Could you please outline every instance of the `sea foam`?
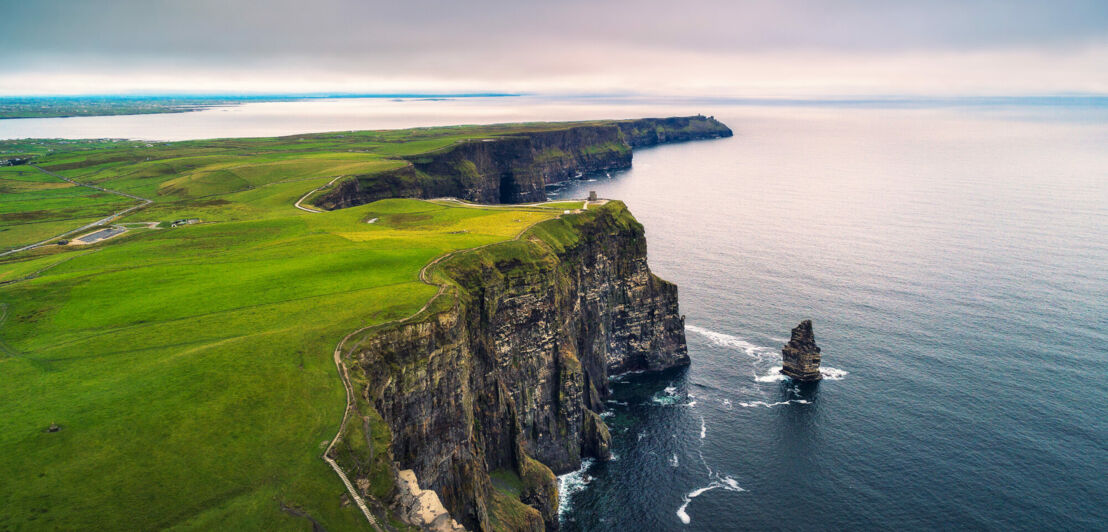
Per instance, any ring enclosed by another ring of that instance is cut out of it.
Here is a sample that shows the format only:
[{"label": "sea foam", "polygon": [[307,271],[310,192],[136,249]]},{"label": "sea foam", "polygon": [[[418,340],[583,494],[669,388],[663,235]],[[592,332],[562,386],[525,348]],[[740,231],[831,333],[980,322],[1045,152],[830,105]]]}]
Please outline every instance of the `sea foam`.
[{"label": "sea foam", "polygon": [[706,492],[719,488],[721,488],[727,491],[741,492],[746,490],[742,489],[736,480],[729,476],[722,476],[716,475],[716,480],[714,480],[707,486],[696,489],[684,496],[684,500],[682,504],[678,509],[676,513],[679,518],[685,525],[691,523],[691,518],[687,512],[687,508],[692,500]]},{"label": "sea foam", "polygon": [[742,351],[751,357],[758,358],[762,355],[768,352],[773,352],[773,349],[758,346],[740,337],[714,331],[693,325],[686,325],[686,331],[692,332],[700,335],[706,338],[714,344],[724,347],[734,348]]},{"label": "sea foam", "polygon": [[762,376],[755,375],[755,381],[760,382],[776,382],[781,381],[787,378],[786,376],[780,373],[782,366],[775,366],[770,368],[769,374]]},{"label": "sea foam", "polygon": [[585,489],[591,480],[587,473],[588,468],[592,465],[593,461],[589,459],[582,460],[580,468],[577,470],[557,477],[559,497],[558,514],[562,516],[572,509],[572,503],[569,501],[572,495]]},{"label": "sea foam", "polygon": [[748,408],[757,407],[763,407],[770,408],[776,406],[780,406],[787,405],[791,403],[802,404],[810,404],[810,401],[802,399],[794,399],[792,400],[782,401],[771,403],[767,403],[762,401],[740,402],[740,406]]}]

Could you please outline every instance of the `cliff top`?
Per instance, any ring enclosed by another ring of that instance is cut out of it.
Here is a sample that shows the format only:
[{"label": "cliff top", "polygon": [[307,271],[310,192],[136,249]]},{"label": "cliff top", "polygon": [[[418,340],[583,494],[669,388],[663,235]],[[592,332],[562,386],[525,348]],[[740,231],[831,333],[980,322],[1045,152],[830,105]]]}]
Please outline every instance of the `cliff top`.
[{"label": "cliff top", "polygon": [[[290,528],[303,518],[283,512],[281,504],[295,508],[336,531],[365,525],[357,507],[337,504],[344,485],[320,459],[320,441],[333,437],[343,412],[344,392],[331,357],[337,341],[352,330],[415,313],[437,290],[417,280],[420,268],[446,252],[508,240],[531,225],[580,207],[581,201],[518,208],[469,206],[397,198],[333,212],[311,213],[293,207],[297,198],[330,178],[290,179],[297,165],[272,164],[273,183],[201,199],[163,199],[123,219],[123,223],[200,218],[202,223],[161,229],[132,225],[126,234],[92,247],[48,245],[0,260],[0,281],[17,281],[0,285],[0,357],[5,376],[0,451],[7,522],[61,528],[159,528],[186,520],[195,528]],[[62,181],[23,165],[24,173],[0,173],[15,183],[56,183]],[[188,184],[214,190],[235,175],[229,171]],[[47,497],[51,501],[47,518],[36,511]],[[141,178],[134,178],[126,190],[141,191]],[[262,177],[259,169],[238,175]]]},{"label": "cliff top", "polygon": [[[574,238],[572,223],[536,226],[581,203],[496,208],[395,198],[326,213],[311,207],[310,194],[348,176],[396,169],[407,164],[403,158],[468,140],[602,124],[606,127],[635,124],[642,135],[653,122],[603,122],[495,125],[313,134],[277,138],[225,139],[168,143],[26,140],[0,143],[0,152],[32,154],[31,164],[0,167],[0,185],[7,209],[0,218],[0,249],[42,242],[38,247],[0,257],[0,361],[4,366],[0,452],[6,523],[17,528],[160,528],[182,524],[196,528],[289,528],[306,514],[336,530],[365,525],[357,507],[337,504],[343,485],[319,458],[342,418],[345,393],[331,357],[337,341],[353,330],[414,314],[432,299],[437,288],[420,281],[420,268],[449,252],[510,240],[529,227],[554,244]],[[106,224],[127,225],[126,233],[95,245],[53,245],[78,227],[92,231]],[[623,207],[614,201],[585,216]],[[172,221],[189,219],[200,223],[172,227]],[[49,515],[38,511],[50,499]]]}]

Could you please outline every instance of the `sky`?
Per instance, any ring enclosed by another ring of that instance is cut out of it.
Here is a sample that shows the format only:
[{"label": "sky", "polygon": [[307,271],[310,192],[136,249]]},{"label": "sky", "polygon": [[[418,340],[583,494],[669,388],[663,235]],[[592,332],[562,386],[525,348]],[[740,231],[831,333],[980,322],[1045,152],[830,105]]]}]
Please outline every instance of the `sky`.
[{"label": "sky", "polygon": [[665,1],[501,0],[434,1],[418,0],[187,0],[0,0],[0,95],[199,93],[412,92],[428,93],[513,92],[548,94],[628,94],[718,97],[844,97],[886,95],[1001,95],[1108,94],[1108,0],[669,0]]}]

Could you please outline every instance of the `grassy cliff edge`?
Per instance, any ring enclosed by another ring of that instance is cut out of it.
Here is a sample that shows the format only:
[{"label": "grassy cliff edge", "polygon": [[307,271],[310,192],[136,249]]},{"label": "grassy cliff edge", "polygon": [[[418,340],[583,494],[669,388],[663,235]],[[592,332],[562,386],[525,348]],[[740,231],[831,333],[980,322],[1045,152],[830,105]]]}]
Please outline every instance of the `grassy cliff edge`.
[{"label": "grassy cliff edge", "polygon": [[[586,139],[573,151],[542,150],[542,163],[570,175],[580,163],[631,152],[596,135],[595,126],[626,144],[647,145],[652,137],[606,122],[525,124],[317,134],[269,139],[223,139],[169,143],[27,140],[0,142],[0,159],[15,152],[31,163],[0,168],[0,247],[12,248],[43,239],[46,245],[0,257],[0,366],[7,383],[0,391],[0,467],[9,473],[0,479],[0,530],[32,528],[231,528],[293,530],[320,524],[329,530],[362,529],[366,520],[321,457],[339,426],[344,390],[331,357],[338,339],[360,329],[344,351],[354,388],[368,391],[391,377],[392,395],[362,394],[331,455],[357,484],[381,527],[405,528],[389,504],[397,465],[417,471],[422,488],[434,490],[459,521],[474,527],[513,529],[554,525],[557,504],[552,475],[608,450],[599,413],[609,374],[634,369],[652,369],[686,361],[675,287],[648,273],[642,229],[619,202],[499,206],[393,198],[328,212],[311,206],[333,186],[403,169],[470,144],[518,145],[518,138]],[[107,222],[127,231],[97,244],[56,245],[62,233],[138,203],[148,202]],[[413,339],[433,342],[385,365],[368,362],[400,330],[421,330]],[[442,426],[419,405],[437,394],[458,414]],[[452,378],[472,392],[465,396],[440,395]],[[438,437],[454,447],[421,448]],[[598,335],[589,323],[604,323],[611,335]],[[438,470],[429,466],[433,457],[448,458]],[[446,376],[424,383],[418,375]],[[545,374],[541,388],[527,384]]]}]

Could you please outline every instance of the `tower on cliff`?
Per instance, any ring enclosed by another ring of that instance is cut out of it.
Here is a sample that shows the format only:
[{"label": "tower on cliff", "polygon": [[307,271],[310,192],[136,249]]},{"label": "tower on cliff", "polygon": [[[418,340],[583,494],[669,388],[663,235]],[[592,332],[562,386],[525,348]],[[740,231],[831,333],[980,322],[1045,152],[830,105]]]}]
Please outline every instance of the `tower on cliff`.
[{"label": "tower on cliff", "polygon": [[781,373],[797,381],[806,382],[818,381],[822,378],[819,369],[821,359],[820,348],[815,344],[811,320],[804,320],[796,328],[792,329],[791,340],[783,347],[782,354],[783,359]]}]

